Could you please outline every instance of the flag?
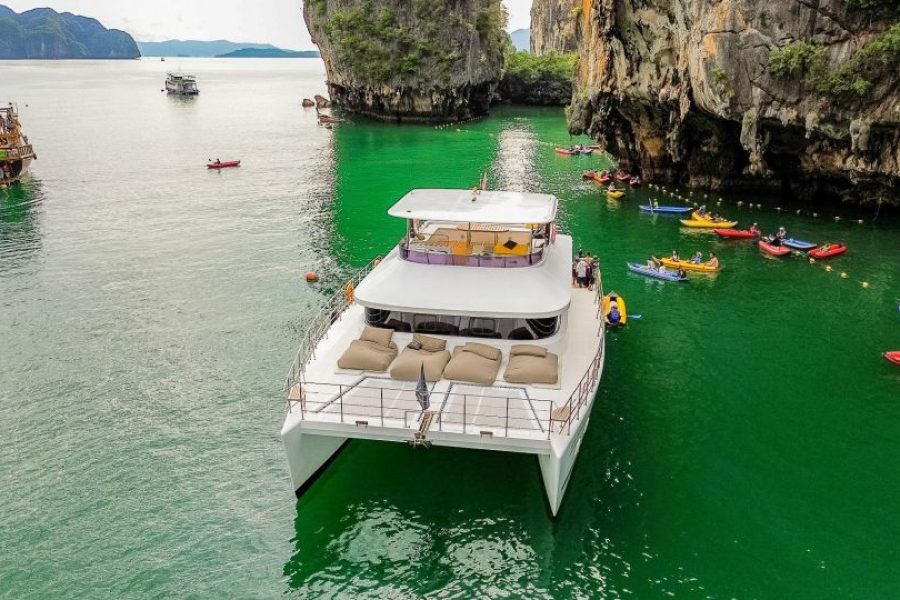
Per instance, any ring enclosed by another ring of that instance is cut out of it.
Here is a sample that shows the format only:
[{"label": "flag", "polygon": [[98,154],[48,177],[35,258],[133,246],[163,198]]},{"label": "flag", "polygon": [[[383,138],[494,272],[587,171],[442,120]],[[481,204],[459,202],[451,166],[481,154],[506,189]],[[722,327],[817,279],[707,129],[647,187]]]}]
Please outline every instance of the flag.
[{"label": "flag", "polygon": [[424,372],[424,363],[420,367],[420,372],[415,391],[416,398],[424,411],[428,409],[430,405],[429,398],[430,394]]}]

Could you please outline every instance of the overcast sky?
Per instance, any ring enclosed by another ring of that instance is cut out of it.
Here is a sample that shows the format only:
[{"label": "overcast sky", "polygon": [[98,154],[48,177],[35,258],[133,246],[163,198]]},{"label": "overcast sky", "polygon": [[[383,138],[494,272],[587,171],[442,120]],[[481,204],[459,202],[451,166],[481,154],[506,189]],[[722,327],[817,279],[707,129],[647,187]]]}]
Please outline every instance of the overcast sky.
[{"label": "overcast sky", "polygon": [[[38,7],[50,7],[61,12],[66,11],[96,18],[108,27],[122,29],[132,34],[136,39],[144,41],[159,41],[172,38],[209,40],[224,39],[239,42],[265,42],[289,49],[308,49],[313,47],[301,16],[301,0],[0,0],[0,4],[4,4],[18,12]],[[529,27],[531,0],[503,0],[510,13],[509,30]]]}]

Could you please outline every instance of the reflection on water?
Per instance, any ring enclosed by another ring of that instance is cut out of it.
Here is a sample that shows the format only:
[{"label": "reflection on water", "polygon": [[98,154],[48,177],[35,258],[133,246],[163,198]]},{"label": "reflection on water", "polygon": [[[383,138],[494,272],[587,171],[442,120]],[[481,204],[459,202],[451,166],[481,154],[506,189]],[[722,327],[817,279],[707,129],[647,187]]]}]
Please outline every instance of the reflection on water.
[{"label": "reflection on water", "polygon": [[535,160],[539,147],[538,139],[532,127],[528,125],[528,120],[516,121],[505,127],[500,134],[496,157],[492,170],[496,180],[495,189],[528,192],[538,192],[542,190],[542,184],[541,179],[535,168]]},{"label": "reflection on water", "polygon": [[30,176],[25,176],[19,184],[0,189],[0,277],[9,271],[15,271],[41,251],[41,241],[39,216],[42,208],[43,196],[40,181]]}]

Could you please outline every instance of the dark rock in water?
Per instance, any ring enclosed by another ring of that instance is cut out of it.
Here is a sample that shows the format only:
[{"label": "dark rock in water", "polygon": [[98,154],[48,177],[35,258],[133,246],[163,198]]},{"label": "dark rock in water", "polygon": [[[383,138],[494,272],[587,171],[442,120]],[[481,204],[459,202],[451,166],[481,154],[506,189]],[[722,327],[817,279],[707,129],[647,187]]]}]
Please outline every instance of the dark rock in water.
[{"label": "dark rock in water", "polygon": [[344,110],[386,120],[409,121],[456,121],[486,114],[500,78],[503,47],[507,39],[500,2],[496,0],[456,0],[452,2],[436,2],[430,0],[308,0],[304,4],[304,16],[312,38],[319,48],[326,67],[329,93],[335,105]]},{"label": "dark rock in water", "polygon": [[313,100],[306,98],[305,97],[302,101],[302,106],[305,107],[312,107],[316,106],[316,104]]},{"label": "dark rock in water", "polygon": [[138,47],[130,35],[122,31],[107,29],[94,19],[67,13],[60,13],[48,8],[34,9],[18,14],[0,5],[0,59],[132,59],[140,57]]},{"label": "dark rock in water", "polygon": [[315,104],[316,108],[329,108],[331,105],[331,101],[326,98],[318,94],[314,96]]},{"label": "dark rock in water", "polygon": [[581,14],[578,28],[580,60],[569,124],[572,133],[587,132],[621,160],[625,168],[638,168],[650,179],[713,189],[762,188],[802,198],[833,198],[848,201],[897,203],[900,184],[900,28],[897,9],[872,3],[848,10],[846,0],[820,0],[814,3],[774,2],[767,0],[681,0],[649,4],[641,0],[591,0],[589,14]]}]

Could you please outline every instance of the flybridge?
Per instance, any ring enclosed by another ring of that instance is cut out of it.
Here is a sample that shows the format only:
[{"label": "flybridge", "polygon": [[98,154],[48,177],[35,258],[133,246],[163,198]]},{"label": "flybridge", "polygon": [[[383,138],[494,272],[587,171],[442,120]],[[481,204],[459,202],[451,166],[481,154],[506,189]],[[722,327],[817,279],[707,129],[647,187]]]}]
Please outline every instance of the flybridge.
[{"label": "flybridge", "polygon": [[388,215],[408,219],[454,222],[458,223],[503,224],[547,224],[554,220],[557,208],[557,199],[554,195],[520,192],[438,189],[417,189],[409,192],[388,210]]}]

